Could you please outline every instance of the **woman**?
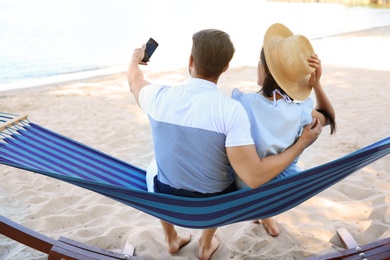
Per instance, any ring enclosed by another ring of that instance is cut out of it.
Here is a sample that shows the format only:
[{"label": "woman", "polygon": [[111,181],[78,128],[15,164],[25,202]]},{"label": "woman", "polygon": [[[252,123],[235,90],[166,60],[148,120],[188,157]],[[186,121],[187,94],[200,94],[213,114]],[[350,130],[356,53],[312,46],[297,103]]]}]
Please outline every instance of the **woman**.
[{"label": "woman", "polygon": [[[304,126],[311,123],[314,118],[318,118],[323,126],[330,125],[331,134],[335,134],[336,126],[334,109],[320,83],[320,78],[322,74],[321,62],[316,55],[308,39],[301,35],[294,35],[288,28],[281,24],[274,24],[267,31],[264,38],[264,45],[261,51],[257,72],[257,84],[262,87],[257,93],[245,94],[237,89],[233,90],[232,97],[242,103],[249,117],[251,124],[251,133],[255,143],[258,154],[262,157],[281,153],[295,142],[300,135]],[[263,224],[267,232],[272,236],[277,236],[279,231],[274,217],[255,221]],[[293,163],[275,178],[281,178],[302,171],[297,164],[298,157]],[[313,110],[313,102],[309,97],[313,88],[318,106]],[[238,188],[248,188],[236,175],[236,183]]]}]

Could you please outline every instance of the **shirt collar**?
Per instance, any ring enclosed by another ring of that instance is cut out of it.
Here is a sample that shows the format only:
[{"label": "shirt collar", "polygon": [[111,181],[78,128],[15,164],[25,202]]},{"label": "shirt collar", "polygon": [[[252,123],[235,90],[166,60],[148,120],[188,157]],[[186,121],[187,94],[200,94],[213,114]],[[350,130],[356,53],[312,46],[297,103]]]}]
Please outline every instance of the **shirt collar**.
[{"label": "shirt collar", "polygon": [[278,105],[277,104],[276,94],[279,94],[287,103],[291,103],[292,102],[291,98],[287,95],[282,93],[277,89],[273,90],[273,98],[274,102],[273,105],[270,106],[274,107]]},{"label": "shirt collar", "polygon": [[184,81],[184,85],[188,85],[196,87],[204,88],[213,90],[217,90],[217,85],[214,83],[210,81],[198,78],[189,78]]}]

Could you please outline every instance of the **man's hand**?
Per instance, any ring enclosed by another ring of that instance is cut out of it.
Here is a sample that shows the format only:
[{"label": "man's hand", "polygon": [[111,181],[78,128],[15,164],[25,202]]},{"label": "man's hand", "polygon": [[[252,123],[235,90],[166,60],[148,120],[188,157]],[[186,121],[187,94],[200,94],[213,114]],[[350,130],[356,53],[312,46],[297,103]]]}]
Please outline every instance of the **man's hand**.
[{"label": "man's hand", "polygon": [[143,44],[141,48],[138,48],[133,51],[133,54],[131,59],[131,63],[133,62],[137,64],[147,65],[147,62],[143,62],[142,59],[143,59],[145,54],[146,44]]},{"label": "man's hand", "polygon": [[299,138],[297,142],[298,144],[299,142],[303,145],[304,149],[305,149],[315,142],[322,131],[322,126],[319,120],[319,119],[314,118],[312,123],[305,126],[301,136]]}]

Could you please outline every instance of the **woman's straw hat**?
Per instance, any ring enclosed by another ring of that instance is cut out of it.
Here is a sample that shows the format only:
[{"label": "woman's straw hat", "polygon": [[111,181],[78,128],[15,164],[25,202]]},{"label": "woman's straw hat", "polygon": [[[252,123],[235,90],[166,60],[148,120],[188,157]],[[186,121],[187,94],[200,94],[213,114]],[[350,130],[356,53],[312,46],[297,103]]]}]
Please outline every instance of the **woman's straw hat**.
[{"label": "woman's straw hat", "polygon": [[308,98],[311,92],[311,86],[309,86],[309,82],[310,74],[316,70],[312,67],[310,67],[308,59],[314,54],[314,50],[309,40],[305,37],[301,35],[294,35],[288,28],[281,24],[277,23],[270,26],[264,37],[264,51],[267,64],[270,72],[279,86],[293,99],[302,101]]}]

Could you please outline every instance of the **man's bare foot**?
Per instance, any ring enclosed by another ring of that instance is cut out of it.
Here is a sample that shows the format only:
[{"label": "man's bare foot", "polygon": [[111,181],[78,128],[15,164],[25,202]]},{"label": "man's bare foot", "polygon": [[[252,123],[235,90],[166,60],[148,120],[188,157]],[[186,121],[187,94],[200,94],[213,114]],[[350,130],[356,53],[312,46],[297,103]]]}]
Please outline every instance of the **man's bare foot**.
[{"label": "man's bare foot", "polygon": [[269,235],[273,237],[277,237],[279,234],[279,230],[275,218],[270,217],[272,218],[261,219],[252,221],[255,223],[258,223],[263,225],[266,231]]},{"label": "man's bare foot", "polygon": [[190,235],[192,234],[186,234],[179,236],[178,234],[174,240],[170,241],[166,241],[168,242],[168,249],[169,253],[173,254],[174,253],[178,252],[179,249],[190,242],[192,236]]},{"label": "man's bare foot", "polygon": [[214,235],[211,241],[210,245],[199,245],[199,259],[202,260],[208,260],[214,252],[218,249],[220,242],[220,238],[218,235]]}]

